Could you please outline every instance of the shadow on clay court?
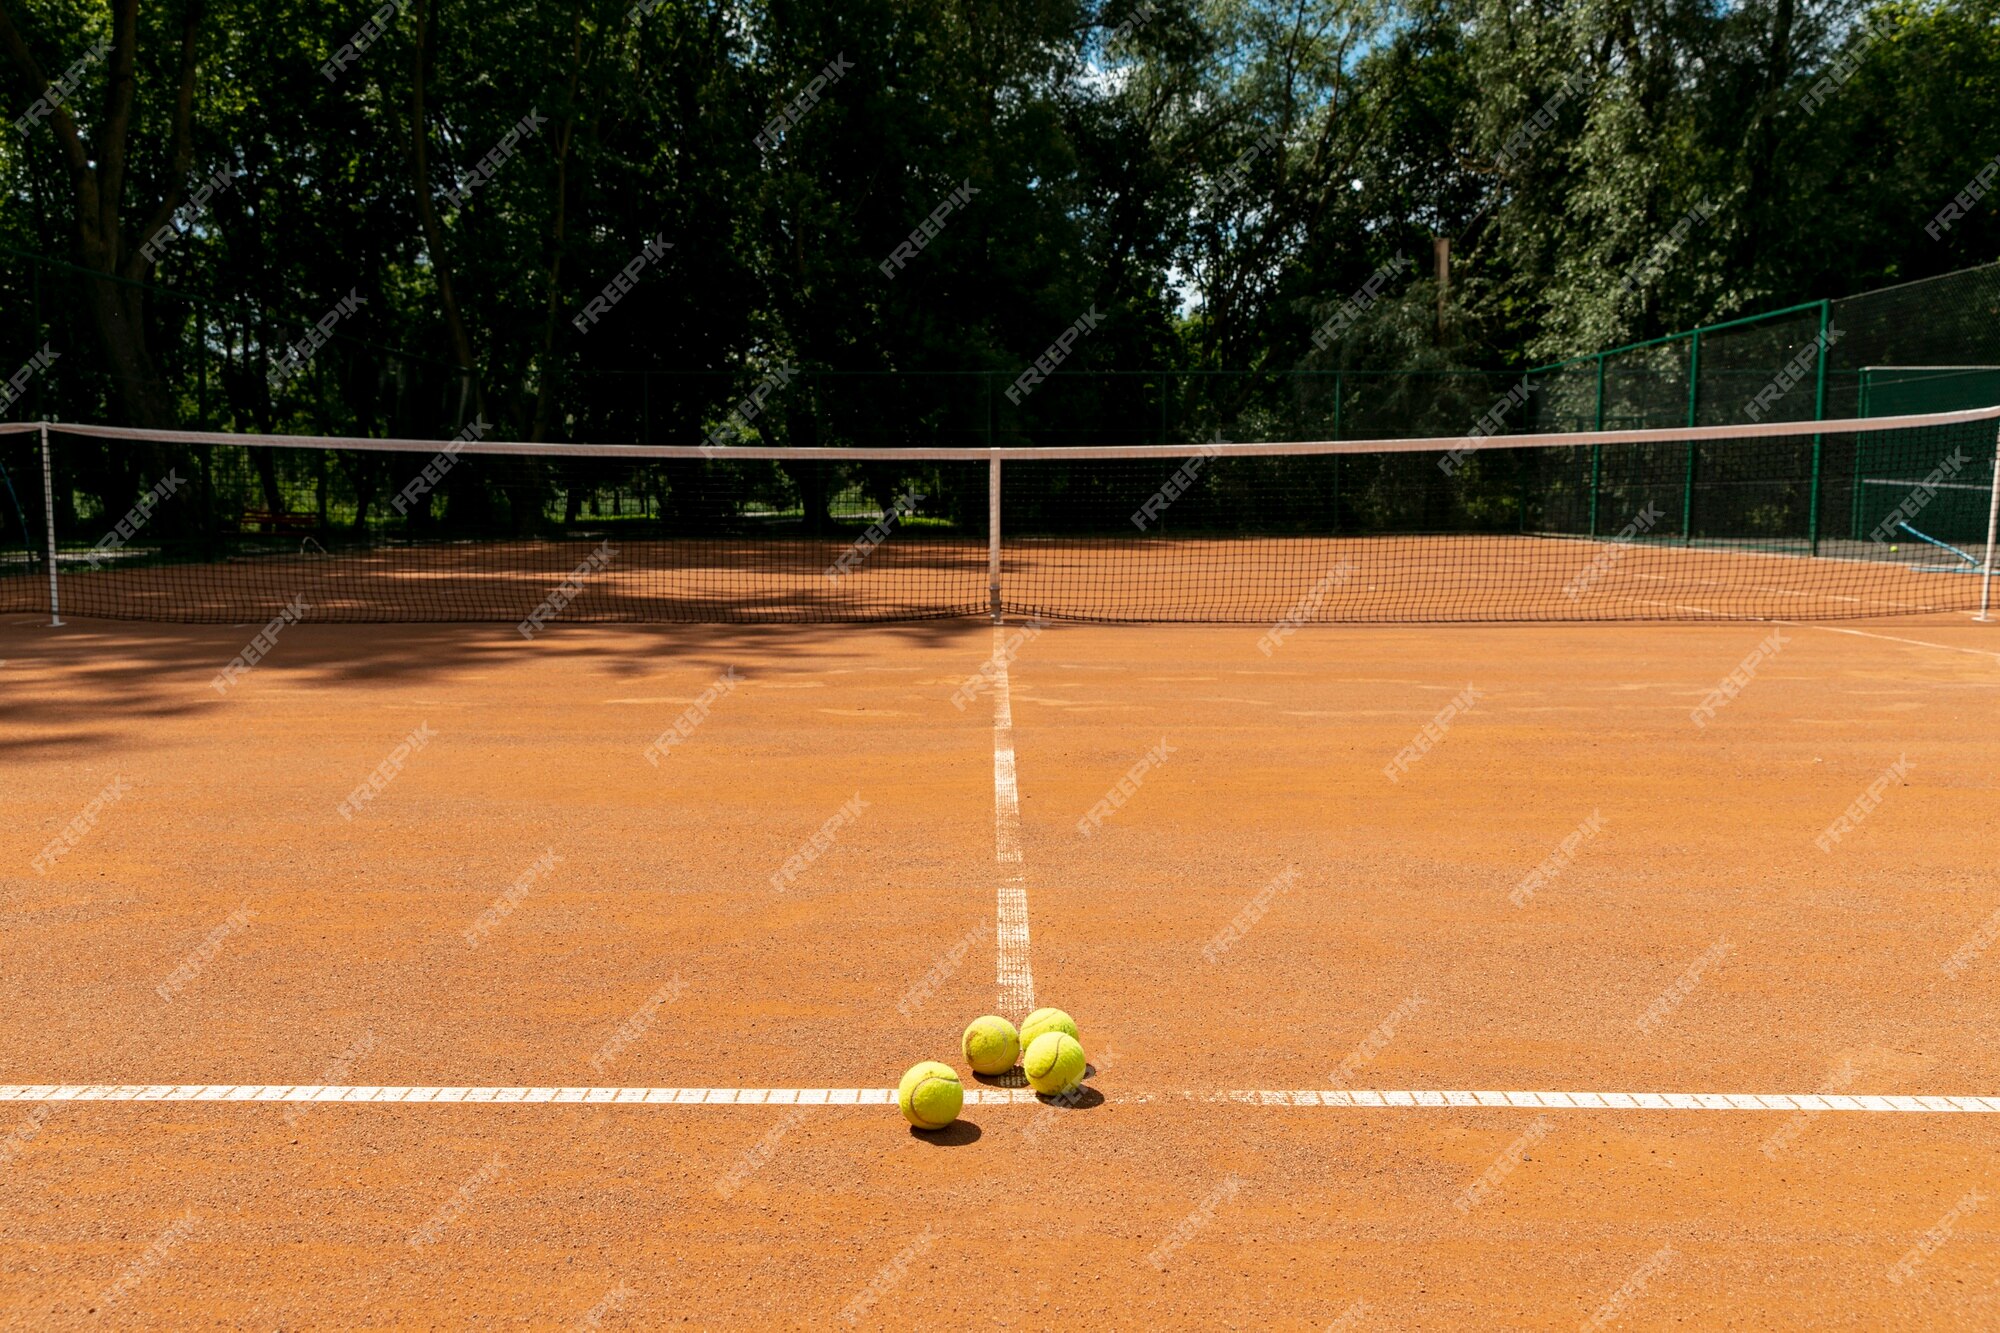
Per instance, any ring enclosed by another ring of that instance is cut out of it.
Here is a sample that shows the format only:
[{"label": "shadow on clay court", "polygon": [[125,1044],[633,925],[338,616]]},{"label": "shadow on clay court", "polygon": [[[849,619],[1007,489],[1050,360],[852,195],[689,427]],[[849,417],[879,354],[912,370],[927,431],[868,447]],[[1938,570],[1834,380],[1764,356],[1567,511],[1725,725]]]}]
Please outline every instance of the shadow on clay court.
[{"label": "shadow on clay court", "polygon": [[908,1130],[913,1139],[938,1147],[957,1147],[969,1145],[979,1140],[983,1133],[978,1125],[961,1118],[940,1130],[921,1130],[913,1126]]},{"label": "shadow on clay court", "polygon": [[[881,633],[905,648],[921,648],[959,642],[976,649],[991,626],[978,619],[948,619],[865,625],[560,625],[529,643],[510,624],[316,624],[309,620],[283,630],[257,669],[267,680],[284,674],[312,685],[445,681],[516,662],[526,653],[591,662],[612,678],[633,679],[657,675],[665,665],[693,664],[714,672],[729,666],[811,672],[881,659]],[[212,682],[262,627],[79,620],[52,629],[38,616],[0,616],[0,730],[0,753],[67,752],[124,742],[125,725],[188,715],[227,706]],[[39,688],[33,677],[43,673],[62,682],[60,690]]]}]

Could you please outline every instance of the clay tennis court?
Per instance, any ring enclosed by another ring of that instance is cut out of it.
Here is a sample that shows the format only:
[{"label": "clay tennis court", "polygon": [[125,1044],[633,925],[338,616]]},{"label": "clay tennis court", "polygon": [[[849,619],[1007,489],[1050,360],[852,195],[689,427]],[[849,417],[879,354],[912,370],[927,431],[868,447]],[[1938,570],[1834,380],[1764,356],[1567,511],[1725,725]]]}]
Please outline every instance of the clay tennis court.
[{"label": "clay tennis court", "polygon": [[[10,964],[0,982],[0,1308],[14,1326],[635,1325],[718,1319],[786,1325],[1256,1321],[1280,1327],[1986,1325],[2000,1318],[1990,1170],[2000,1119],[2000,956],[1990,841],[2000,640],[1959,614],[1813,624],[1306,626],[1262,652],[1263,625],[558,626],[528,643],[508,625],[295,625],[226,692],[213,684],[258,626],[0,620],[0,873]],[[946,1134],[912,1133],[887,1091],[915,1060],[950,1059],[970,1017],[1036,1005],[1074,1013],[1094,1067],[1085,1099],[1049,1106],[1018,1087],[981,1087]]]}]

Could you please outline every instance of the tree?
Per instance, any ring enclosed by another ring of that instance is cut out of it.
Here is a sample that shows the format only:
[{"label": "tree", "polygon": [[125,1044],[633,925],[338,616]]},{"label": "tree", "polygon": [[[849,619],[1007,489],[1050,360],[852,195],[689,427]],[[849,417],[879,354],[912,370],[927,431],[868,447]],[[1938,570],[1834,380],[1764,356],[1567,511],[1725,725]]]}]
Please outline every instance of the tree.
[{"label": "tree", "polygon": [[[80,263],[98,278],[85,284],[89,313],[127,417],[137,425],[163,427],[175,424],[177,412],[148,344],[146,286],[155,265],[143,242],[167,225],[186,197],[186,177],[192,161],[192,131],[203,0],[181,0],[177,23],[139,25],[137,0],[113,0],[108,34],[99,44],[108,60],[99,111],[86,134],[64,98],[41,116],[70,186],[70,240]],[[0,4],[0,35],[24,109],[51,102],[52,81],[34,45],[56,48],[54,40],[31,45],[5,4]],[[141,104],[139,89],[142,72],[149,83],[168,91]],[[58,16],[53,7],[45,15],[51,27]],[[134,215],[144,219],[136,229],[130,226]]]}]

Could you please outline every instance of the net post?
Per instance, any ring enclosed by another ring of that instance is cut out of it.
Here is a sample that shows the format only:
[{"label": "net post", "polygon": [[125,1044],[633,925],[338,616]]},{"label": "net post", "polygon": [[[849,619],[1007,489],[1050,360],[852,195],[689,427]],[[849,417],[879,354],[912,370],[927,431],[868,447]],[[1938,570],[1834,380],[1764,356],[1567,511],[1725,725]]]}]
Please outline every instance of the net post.
[{"label": "net post", "polygon": [[44,491],[45,525],[51,623],[51,627],[61,627],[64,623],[60,618],[54,497],[50,446],[47,422],[42,422],[39,429],[42,475]]},{"label": "net post", "polygon": [[1001,595],[1001,488],[1002,460],[996,455],[989,458],[988,543],[989,604],[992,622],[997,625],[1003,623]]},{"label": "net post", "polygon": [[2000,544],[2000,432],[1996,432],[1996,441],[1994,474],[1991,490],[1986,540],[1985,565],[1982,578],[1981,605],[1978,621],[1992,622],[1992,591],[1996,561],[1996,544]]}]

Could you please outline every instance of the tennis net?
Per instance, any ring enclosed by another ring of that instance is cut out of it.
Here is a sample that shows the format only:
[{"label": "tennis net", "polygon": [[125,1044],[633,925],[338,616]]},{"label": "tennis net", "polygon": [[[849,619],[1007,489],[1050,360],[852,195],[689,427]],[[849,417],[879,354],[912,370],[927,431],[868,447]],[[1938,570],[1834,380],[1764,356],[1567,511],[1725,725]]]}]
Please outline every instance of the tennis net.
[{"label": "tennis net", "polygon": [[164,621],[260,622],[281,613],[322,621],[493,621],[535,635],[550,624],[583,621],[856,621],[1004,615],[1057,619],[1266,623],[1831,618],[1985,609],[1990,604],[1999,495],[1994,482],[1996,408],[1846,421],[1443,439],[1071,448],[845,449],[684,448],[492,443],[469,431],[451,442],[138,431],[71,424],[0,428],[0,611]]}]

